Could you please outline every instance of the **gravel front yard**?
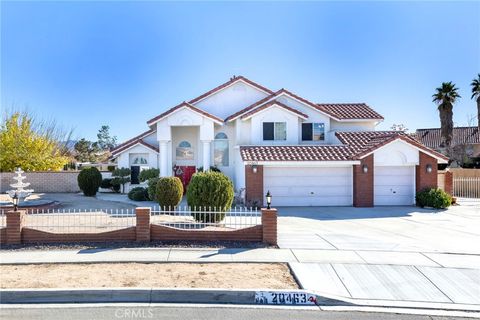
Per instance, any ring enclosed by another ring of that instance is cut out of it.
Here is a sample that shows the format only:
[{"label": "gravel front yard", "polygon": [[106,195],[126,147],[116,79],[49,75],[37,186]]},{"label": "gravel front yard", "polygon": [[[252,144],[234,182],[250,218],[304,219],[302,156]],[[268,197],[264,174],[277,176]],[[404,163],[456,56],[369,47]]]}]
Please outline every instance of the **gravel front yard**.
[{"label": "gravel front yard", "polygon": [[299,288],[286,264],[276,263],[271,264],[251,263],[209,263],[205,264],[191,263],[110,263],[106,264],[51,264],[29,265],[0,265],[0,285],[1,289],[10,288],[61,288],[126,287],[214,288],[226,288],[249,289],[259,288],[282,289],[295,289]]}]

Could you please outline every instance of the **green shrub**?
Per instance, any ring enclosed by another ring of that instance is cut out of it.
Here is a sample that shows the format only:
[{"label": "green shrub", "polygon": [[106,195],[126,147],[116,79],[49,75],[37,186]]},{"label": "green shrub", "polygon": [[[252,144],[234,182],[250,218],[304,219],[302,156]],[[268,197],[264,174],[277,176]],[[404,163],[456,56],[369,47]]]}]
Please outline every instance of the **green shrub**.
[{"label": "green shrub", "polygon": [[146,188],[140,187],[135,187],[130,190],[128,194],[128,198],[135,201],[144,201],[148,200],[148,193]]},{"label": "green shrub", "polygon": [[94,167],[82,169],[77,178],[78,186],[83,192],[85,196],[95,196],[99,188],[102,183],[102,176],[98,169]]},{"label": "green shrub", "polygon": [[108,178],[104,178],[101,183],[100,187],[106,189],[111,189],[112,187],[111,180],[113,179]]},{"label": "green shrub", "polygon": [[107,166],[107,170],[110,172],[113,172],[115,170],[115,166]]},{"label": "green shrub", "polygon": [[126,192],[125,191],[125,184],[131,181],[130,180],[131,170],[128,168],[116,168],[112,173],[112,182],[111,180],[112,185],[116,185],[118,186],[118,190],[120,189],[119,186],[122,186],[122,193]]},{"label": "green shrub", "polygon": [[[221,172],[221,171],[218,167],[214,166],[210,166],[209,170],[212,171],[217,172]],[[204,170],[203,171],[203,166],[197,168],[197,172],[203,172]]]},{"label": "green shrub", "polygon": [[160,178],[158,177],[154,177],[156,178],[152,178],[148,179],[147,186],[148,184],[147,188],[148,196],[151,201],[156,201],[158,202],[156,195],[156,192],[157,184]]},{"label": "green shrub", "polygon": [[181,180],[177,177],[160,177],[157,183],[156,190],[156,198],[160,206],[169,207],[174,207],[178,205],[181,201],[183,194],[183,186]]},{"label": "green shrub", "polygon": [[151,169],[146,169],[141,171],[139,175],[139,180],[140,182],[144,182],[152,178],[158,178],[159,176],[159,169],[153,168],[149,168]]},{"label": "green shrub", "polygon": [[187,201],[189,206],[193,208],[193,210],[206,211],[220,211],[215,214],[208,214],[206,215],[199,213],[192,212],[193,217],[198,221],[205,222],[218,222],[224,219],[224,211],[230,209],[234,196],[234,190],[232,181],[225,175],[221,173],[212,171],[200,172],[193,175],[187,190]]},{"label": "green shrub", "polygon": [[449,207],[452,203],[452,197],[448,194],[442,190],[438,188],[428,188],[416,193],[416,201],[417,205],[423,208],[424,206],[432,207],[437,209],[441,209]]}]

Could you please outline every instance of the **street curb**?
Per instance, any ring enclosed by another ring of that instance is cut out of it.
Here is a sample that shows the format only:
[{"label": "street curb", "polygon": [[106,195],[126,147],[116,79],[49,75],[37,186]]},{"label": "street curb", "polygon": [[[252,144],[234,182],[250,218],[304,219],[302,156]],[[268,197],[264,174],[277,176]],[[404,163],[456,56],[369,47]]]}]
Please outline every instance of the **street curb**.
[{"label": "street curb", "polygon": [[[124,303],[128,302],[143,303],[173,303],[196,304],[228,304],[259,305],[256,301],[255,297],[257,292],[275,292],[282,293],[286,292],[297,293],[311,293],[304,290],[236,289],[188,289],[166,288],[136,288],[132,289],[120,288],[87,288],[77,289],[60,288],[56,289],[0,289],[0,304],[19,304],[42,303]],[[340,300],[318,297],[317,304],[333,305],[337,306],[351,305]],[[298,306],[306,306],[304,305],[298,304]]]}]

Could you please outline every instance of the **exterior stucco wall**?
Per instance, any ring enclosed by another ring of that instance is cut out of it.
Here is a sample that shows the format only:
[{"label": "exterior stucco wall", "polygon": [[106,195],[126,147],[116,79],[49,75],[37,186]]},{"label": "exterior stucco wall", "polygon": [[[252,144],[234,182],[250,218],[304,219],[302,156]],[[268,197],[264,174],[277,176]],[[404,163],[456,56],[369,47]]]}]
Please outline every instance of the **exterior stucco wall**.
[{"label": "exterior stucco wall", "polygon": [[[298,144],[298,138],[299,126],[298,117],[282,108],[276,107],[272,107],[264,112],[260,112],[254,115],[251,119],[251,143],[257,145],[287,145]],[[286,122],[286,140],[275,140],[263,141],[263,122]]]},{"label": "exterior stucco wall", "polygon": [[415,148],[408,144],[402,141],[397,140],[389,144],[375,152],[374,162],[376,166],[406,166],[417,165],[419,161],[419,151]]},{"label": "exterior stucco wall", "polygon": [[268,94],[263,92],[258,89],[240,81],[226,88],[195,104],[195,106],[205,111],[224,119],[230,115],[246,107],[267,96]]},{"label": "exterior stucco wall", "polygon": [[158,154],[152,150],[142,145],[138,145],[134,147],[126,150],[118,155],[117,160],[117,164],[118,168],[124,167],[129,169],[132,164],[130,159],[136,155],[147,155],[148,164],[143,164],[140,166],[145,167],[154,168],[158,168]]}]

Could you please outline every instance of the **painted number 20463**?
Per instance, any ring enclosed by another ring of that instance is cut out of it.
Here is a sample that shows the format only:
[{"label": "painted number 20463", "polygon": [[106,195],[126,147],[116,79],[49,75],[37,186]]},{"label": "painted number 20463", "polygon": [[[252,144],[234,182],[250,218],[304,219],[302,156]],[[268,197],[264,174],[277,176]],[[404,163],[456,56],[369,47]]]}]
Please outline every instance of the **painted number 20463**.
[{"label": "painted number 20463", "polygon": [[316,296],[308,293],[298,292],[277,292],[261,291],[256,293],[255,298],[255,302],[258,304],[263,304],[286,305],[316,305]]}]

